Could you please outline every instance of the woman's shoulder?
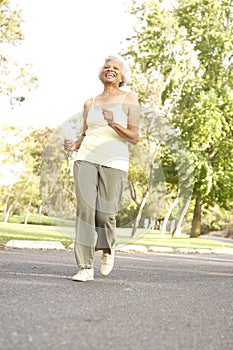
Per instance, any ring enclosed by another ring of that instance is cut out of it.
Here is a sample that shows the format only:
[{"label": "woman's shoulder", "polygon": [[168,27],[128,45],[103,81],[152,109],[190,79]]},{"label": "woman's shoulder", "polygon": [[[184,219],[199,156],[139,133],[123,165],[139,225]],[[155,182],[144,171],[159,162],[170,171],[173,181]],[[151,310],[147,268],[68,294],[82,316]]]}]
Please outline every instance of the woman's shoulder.
[{"label": "woman's shoulder", "polygon": [[95,98],[91,98],[87,99],[84,103],[84,109],[89,109],[91,106],[93,102],[93,99]]},{"label": "woman's shoulder", "polygon": [[130,92],[126,92],[125,103],[134,104],[138,104],[138,99],[136,95],[136,94],[131,91]]}]

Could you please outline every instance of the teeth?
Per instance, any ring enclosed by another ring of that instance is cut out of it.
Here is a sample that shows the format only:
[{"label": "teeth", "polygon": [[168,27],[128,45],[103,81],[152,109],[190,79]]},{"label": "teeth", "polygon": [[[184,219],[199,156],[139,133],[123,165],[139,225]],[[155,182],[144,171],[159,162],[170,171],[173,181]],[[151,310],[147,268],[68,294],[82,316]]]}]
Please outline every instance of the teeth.
[{"label": "teeth", "polygon": [[109,77],[114,77],[114,75],[110,73],[107,73],[106,76]]}]

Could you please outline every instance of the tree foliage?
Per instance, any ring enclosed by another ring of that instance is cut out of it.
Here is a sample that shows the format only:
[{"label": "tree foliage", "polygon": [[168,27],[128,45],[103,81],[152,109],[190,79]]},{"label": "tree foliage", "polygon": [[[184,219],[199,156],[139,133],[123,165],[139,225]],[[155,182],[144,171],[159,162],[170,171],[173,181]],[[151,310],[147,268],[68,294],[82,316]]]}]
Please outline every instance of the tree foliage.
[{"label": "tree foliage", "polygon": [[[194,198],[196,198],[196,205],[195,210],[201,214],[201,206],[213,206],[218,203],[221,207],[231,207],[233,203],[233,179],[232,175],[233,167],[231,160],[233,153],[232,143],[233,133],[233,119],[232,111],[233,81],[232,71],[233,65],[233,39],[232,35],[233,27],[233,2],[223,0],[209,1],[180,1],[181,6],[176,10],[180,26],[185,26],[189,37],[197,53],[198,65],[194,79],[186,84],[176,110],[174,121],[181,129],[183,138],[194,156],[195,168],[195,177]],[[194,214],[192,236],[200,235],[200,215],[196,218]]]},{"label": "tree foliage", "polygon": [[[0,19],[1,23],[0,30],[0,47],[1,51],[0,56],[0,93],[10,95],[14,94],[21,93],[21,90],[25,87],[30,90],[36,86],[37,78],[30,72],[31,68],[28,63],[22,63],[12,57],[12,54],[10,48],[17,47],[21,43],[24,38],[24,35],[22,31],[21,25],[23,21],[22,16],[22,11],[10,0],[0,0]],[[19,98],[18,96],[15,97]]]},{"label": "tree foliage", "polygon": [[[193,218],[192,236],[200,235],[201,208],[218,203],[222,206],[228,207],[232,205],[232,164],[231,160],[233,149],[231,145],[233,128],[232,107],[233,86],[232,81],[232,57],[233,53],[232,18],[232,2],[223,0],[178,0],[174,6],[167,7],[167,2],[157,1],[132,2],[132,13],[135,17],[135,35],[128,40],[128,48],[123,52],[131,63],[133,73],[132,88],[136,91],[143,106],[152,107],[155,115],[162,121],[166,119],[179,134],[189,155],[190,160],[193,167],[194,181],[194,188],[192,201],[196,203]],[[148,137],[161,145],[161,141],[156,136],[156,117],[151,117],[146,123],[143,132],[142,141]],[[172,162],[167,163],[166,181],[178,192],[178,185],[174,184],[172,177],[174,173],[174,158]],[[160,152],[159,156],[162,164],[166,153]],[[181,167],[186,163],[182,161],[182,153],[179,158],[176,152]],[[185,207],[191,198],[186,198]]]},{"label": "tree foliage", "polygon": [[[145,148],[145,157],[148,162],[148,153],[150,156],[151,172],[147,179],[147,183],[150,183],[150,176],[154,177],[153,183],[156,183],[157,172],[153,171],[156,164],[166,164],[166,184],[167,190],[170,188],[170,194],[175,197],[179,194],[179,199],[177,209],[177,213],[173,215],[179,217],[178,212],[183,208],[185,199],[183,195],[190,192],[192,185],[190,182],[190,172],[184,171],[190,163],[189,157],[186,153],[185,148],[179,135],[180,131],[171,125],[171,121],[174,109],[181,94],[184,85],[188,78],[193,76],[195,67],[195,52],[191,43],[189,43],[186,37],[186,31],[182,28],[180,28],[170,12],[164,7],[162,2],[150,1],[152,2],[144,2],[138,7],[137,2],[133,2],[132,11],[136,18],[136,29],[135,36],[129,39],[129,44],[127,49],[124,54],[132,64],[132,89],[137,92],[142,108],[142,116],[141,120],[142,128],[142,134],[140,142]],[[180,175],[179,182],[174,183],[174,178],[177,178],[177,172]],[[168,202],[169,196],[168,191],[166,193],[164,202]],[[151,195],[154,190],[154,186],[149,186],[150,187]],[[144,197],[142,187],[141,189],[141,200]],[[171,160],[168,167],[167,159]],[[149,193],[147,196],[149,201]],[[154,148],[153,152],[150,151]]]},{"label": "tree foliage", "polygon": [[26,130],[19,127],[3,126],[1,138],[1,146],[2,152],[1,156],[2,170],[7,166],[7,170],[11,169],[11,173],[14,175],[11,181],[9,183],[7,178],[3,179],[3,183],[1,187],[1,201],[4,208],[4,212],[5,222],[7,222],[10,215],[15,212],[24,213],[28,207],[38,212],[40,206],[42,202],[40,191],[40,166],[43,150],[52,132],[52,130],[48,128],[35,130],[30,128]]}]

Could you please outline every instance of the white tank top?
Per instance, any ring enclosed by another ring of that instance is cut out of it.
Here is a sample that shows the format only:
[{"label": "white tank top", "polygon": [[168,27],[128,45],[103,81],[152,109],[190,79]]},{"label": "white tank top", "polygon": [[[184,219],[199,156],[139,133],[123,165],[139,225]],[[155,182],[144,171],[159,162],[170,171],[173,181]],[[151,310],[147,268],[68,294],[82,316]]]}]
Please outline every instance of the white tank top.
[{"label": "white tank top", "polygon": [[114,121],[122,126],[126,128],[128,119],[127,114],[123,111],[122,104],[128,93],[125,93],[120,103],[116,104],[112,104],[94,107],[95,98],[92,100],[92,104],[87,116],[87,123],[88,129],[86,130],[86,134],[78,151],[75,157],[75,160],[84,160],[93,163],[117,169],[122,170],[127,172],[129,165],[129,157],[128,146],[125,140],[123,139],[108,125],[103,116],[102,107],[112,111],[114,115]]}]

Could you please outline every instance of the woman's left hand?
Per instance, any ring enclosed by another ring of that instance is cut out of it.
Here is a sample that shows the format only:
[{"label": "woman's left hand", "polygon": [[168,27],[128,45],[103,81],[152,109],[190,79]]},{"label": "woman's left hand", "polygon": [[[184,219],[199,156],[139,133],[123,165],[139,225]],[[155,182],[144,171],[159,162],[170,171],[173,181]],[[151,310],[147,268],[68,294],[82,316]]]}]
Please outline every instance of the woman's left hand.
[{"label": "woman's left hand", "polygon": [[102,108],[102,113],[103,111],[104,119],[108,122],[106,123],[110,124],[114,123],[114,116],[112,111]]}]

